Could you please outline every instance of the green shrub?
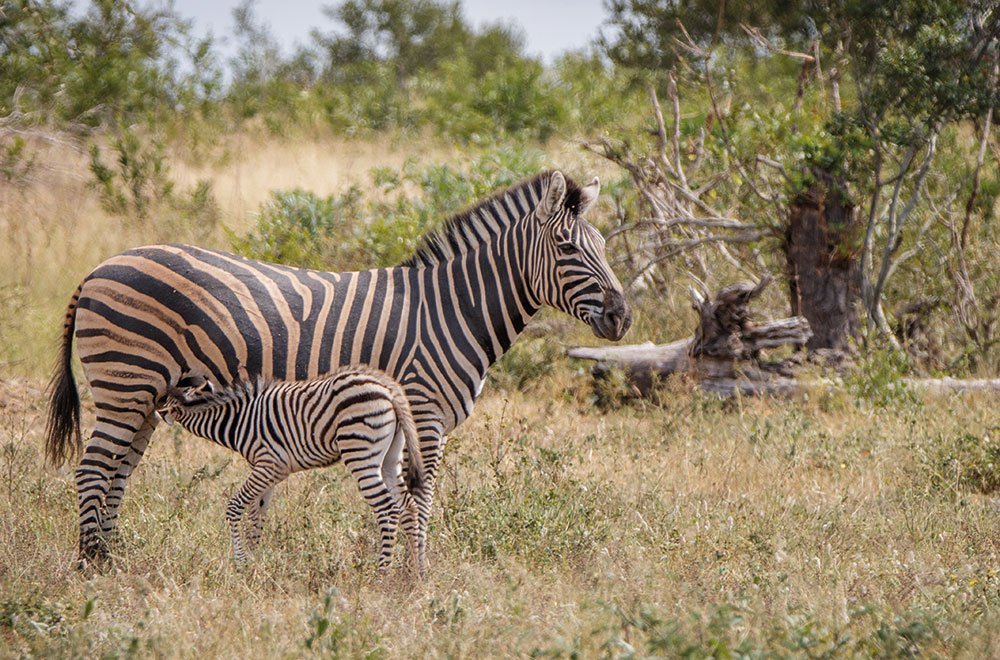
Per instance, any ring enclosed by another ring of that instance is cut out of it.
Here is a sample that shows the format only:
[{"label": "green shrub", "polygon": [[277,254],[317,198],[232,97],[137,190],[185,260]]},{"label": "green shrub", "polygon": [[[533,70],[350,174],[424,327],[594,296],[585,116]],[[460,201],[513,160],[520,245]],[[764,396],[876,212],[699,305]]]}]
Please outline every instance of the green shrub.
[{"label": "green shrub", "polygon": [[921,462],[930,477],[930,482],[936,490],[942,490],[947,493],[970,492],[991,495],[1000,490],[1000,444],[989,434],[980,435],[966,432],[949,437],[939,435],[934,443],[919,447]]},{"label": "green shrub", "polygon": [[916,401],[914,390],[903,380],[910,367],[909,356],[901,350],[885,347],[866,346],[860,350],[856,360],[857,369],[845,376],[845,383],[857,406],[865,408],[886,408],[897,404]]},{"label": "green shrub", "polygon": [[611,522],[604,513],[620,506],[615,495],[596,482],[585,482],[566,476],[567,468],[581,459],[575,448],[569,447],[562,451],[535,446],[523,420],[513,425],[500,419],[488,462],[467,466],[480,473],[480,479],[460,484],[452,491],[442,494],[443,533],[462,555],[489,560],[513,555],[533,566],[552,566],[567,562],[583,562],[594,556],[608,538]]},{"label": "green shrub", "polygon": [[552,337],[522,337],[502,356],[488,372],[488,379],[500,389],[527,390],[553,371],[553,367],[562,357],[563,349]]},{"label": "green shrub", "polygon": [[144,138],[130,129],[125,129],[118,135],[110,138],[109,142],[115,157],[114,167],[106,165],[100,148],[95,142],[90,149],[90,170],[93,177],[92,184],[98,191],[103,207],[111,214],[142,220],[156,216],[156,225],[163,234],[175,234],[179,231],[192,232],[197,236],[207,236],[217,225],[220,214],[210,183],[205,180],[199,181],[191,191],[178,192],[169,176],[169,169],[163,144],[155,138]]},{"label": "green shrub", "polygon": [[311,651],[322,652],[323,657],[371,660],[376,660],[389,657],[388,651],[381,643],[381,637],[372,624],[365,618],[359,619],[349,613],[337,615],[334,611],[338,598],[338,591],[332,587],[325,595],[322,608],[309,616],[310,635],[304,641],[305,647]]},{"label": "green shrub", "polygon": [[[648,605],[625,607],[614,604],[599,603],[603,624],[569,642],[562,641],[535,649],[531,656],[543,658],[565,658],[588,657],[588,650],[599,649],[603,658],[686,658],[693,659],[750,658],[897,658],[936,657],[946,645],[941,635],[941,614],[935,611],[917,607],[898,613],[867,607],[852,608],[847,625],[834,627],[826,625],[807,612],[794,610],[781,617],[769,616],[752,611],[743,603],[708,604],[703,611],[693,610],[681,618]],[[766,624],[760,625],[757,618],[766,618]]]}]

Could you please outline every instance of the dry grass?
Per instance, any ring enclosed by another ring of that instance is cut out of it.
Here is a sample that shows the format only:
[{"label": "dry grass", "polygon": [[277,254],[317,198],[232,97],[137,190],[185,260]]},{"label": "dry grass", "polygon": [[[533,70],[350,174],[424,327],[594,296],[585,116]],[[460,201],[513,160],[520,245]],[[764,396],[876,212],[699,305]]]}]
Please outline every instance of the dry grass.
[{"label": "dry grass", "polygon": [[374,570],[376,535],[372,518],[342,467],[298,475],[280,489],[261,552],[245,575],[234,570],[223,523],[224,502],[247,473],[238,457],[180,432],[161,430],[129,487],[114,567],[105,573],[76,573],[74,490],[69,472],[48,470],[41,463],[42,400],[33,381],[5,381],[0,399],[0,638],[0,656],[36,656],[289,657],[313,654],[340,657],[629,657],[656,652],[671,658],[690,647],[695,658],[726,650],[769,651],[776,657],[984,657],[1000,654],[997,513],[993,498],[966,490],[949,457],[958,437],[996,435],[995,398],[981,397],[903,402],[872,415],[842,395],[824,394],[798,401],[752,400],[726,404],[674,387],[660,404],[603,412],[589,403],[587,380],[560,368],[527,394],[490,391],[450,442],[430,535],[432,569],[426,583],[413,585],[399,567],[384,580]]},{"label": "dry grass", "polygon": [[190,162],[178,147],[173,155],[172,176],[182,188],[191,188],[200,180],[208,180],[212,185],[228,226],[235,231],[245,231],[251,213],[255,212],[274,190],[305,189],[323,197],[342,192],[351,185],[368,183],[368,171],[376,167],[401,168],[408,158],[416,158],[421,162],[444,162],[459,156],[454,150],[435,145],[403,144],[397,139],[347,140],[330,137],[291,141],[266,135],[238,134],[225,141],[211,156]]}]

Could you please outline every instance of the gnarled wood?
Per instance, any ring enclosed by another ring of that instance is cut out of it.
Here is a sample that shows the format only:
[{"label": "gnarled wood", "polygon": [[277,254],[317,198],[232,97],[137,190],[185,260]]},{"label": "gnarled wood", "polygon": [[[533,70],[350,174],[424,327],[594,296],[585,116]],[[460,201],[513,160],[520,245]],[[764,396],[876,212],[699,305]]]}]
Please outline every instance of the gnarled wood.
[{"label": "gnarled wood", "polygon": [[800,346],[806,344],[812,335],[808,321],[801,316],[762,322],[752,322],[748,304],[763,291],[771,280],[764,278],[760,283],[740,282],[724,287],[714,299],[692,292],[693,305],[699,315],[699,323],[694,336],[668,344],[656,345],[649,343],[627,346],[570,348],[566,353],[571,357],[595,360],[594,375],[601,378],[612,368],[623,368],[630,383],[645,395],[657,380],[674,373],[687,373],[705,390],[722,394],[745,393],[790,393],[796,389],[795,381],[787,377],[792,371],[783,364],[763,363],[759,360],[761,351],[788,344]]}]

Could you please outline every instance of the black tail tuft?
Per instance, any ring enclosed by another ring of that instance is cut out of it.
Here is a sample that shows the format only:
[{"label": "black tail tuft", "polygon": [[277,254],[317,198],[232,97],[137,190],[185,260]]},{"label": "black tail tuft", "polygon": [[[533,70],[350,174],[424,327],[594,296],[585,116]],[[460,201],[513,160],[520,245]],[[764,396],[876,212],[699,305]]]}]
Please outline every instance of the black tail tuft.
[{"label": "black tail tuft", "polygon": [[423,489],[423,472],[415,466],[410,459],[406,477],[406,486],[411,493]]},{"label": "black tail tuft", "polygon": [[72,341],[74,328],[75,306],[79,289],[67,313],[68,319],[63,335],[60,353],[57,365],[47,390],[50,397],[46,434],[45,452],[49,462],[56,467],[73,458],[82,447],[82,441],[80,431],[80,401],[72,370]]}]

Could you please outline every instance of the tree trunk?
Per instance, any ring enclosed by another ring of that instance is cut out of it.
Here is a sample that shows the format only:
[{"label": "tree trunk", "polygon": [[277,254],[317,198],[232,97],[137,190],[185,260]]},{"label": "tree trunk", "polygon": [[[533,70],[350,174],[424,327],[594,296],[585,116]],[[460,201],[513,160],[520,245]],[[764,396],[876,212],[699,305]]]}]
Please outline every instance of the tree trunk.
[{"label": "tree trunk", "polygon": [[805,316],[814,334],[806,346],[810,350],[826,348],[842,351],[847,350],[849,338],[857,335],[859,324],[856,307],[858,296],[856,253],[854,237],[857,230],[857,211],[844,192],[845,184],[826,172],[814,171],[815,180],[809,190],[798,195],[791,204],[784,246],[792,316]]}]

